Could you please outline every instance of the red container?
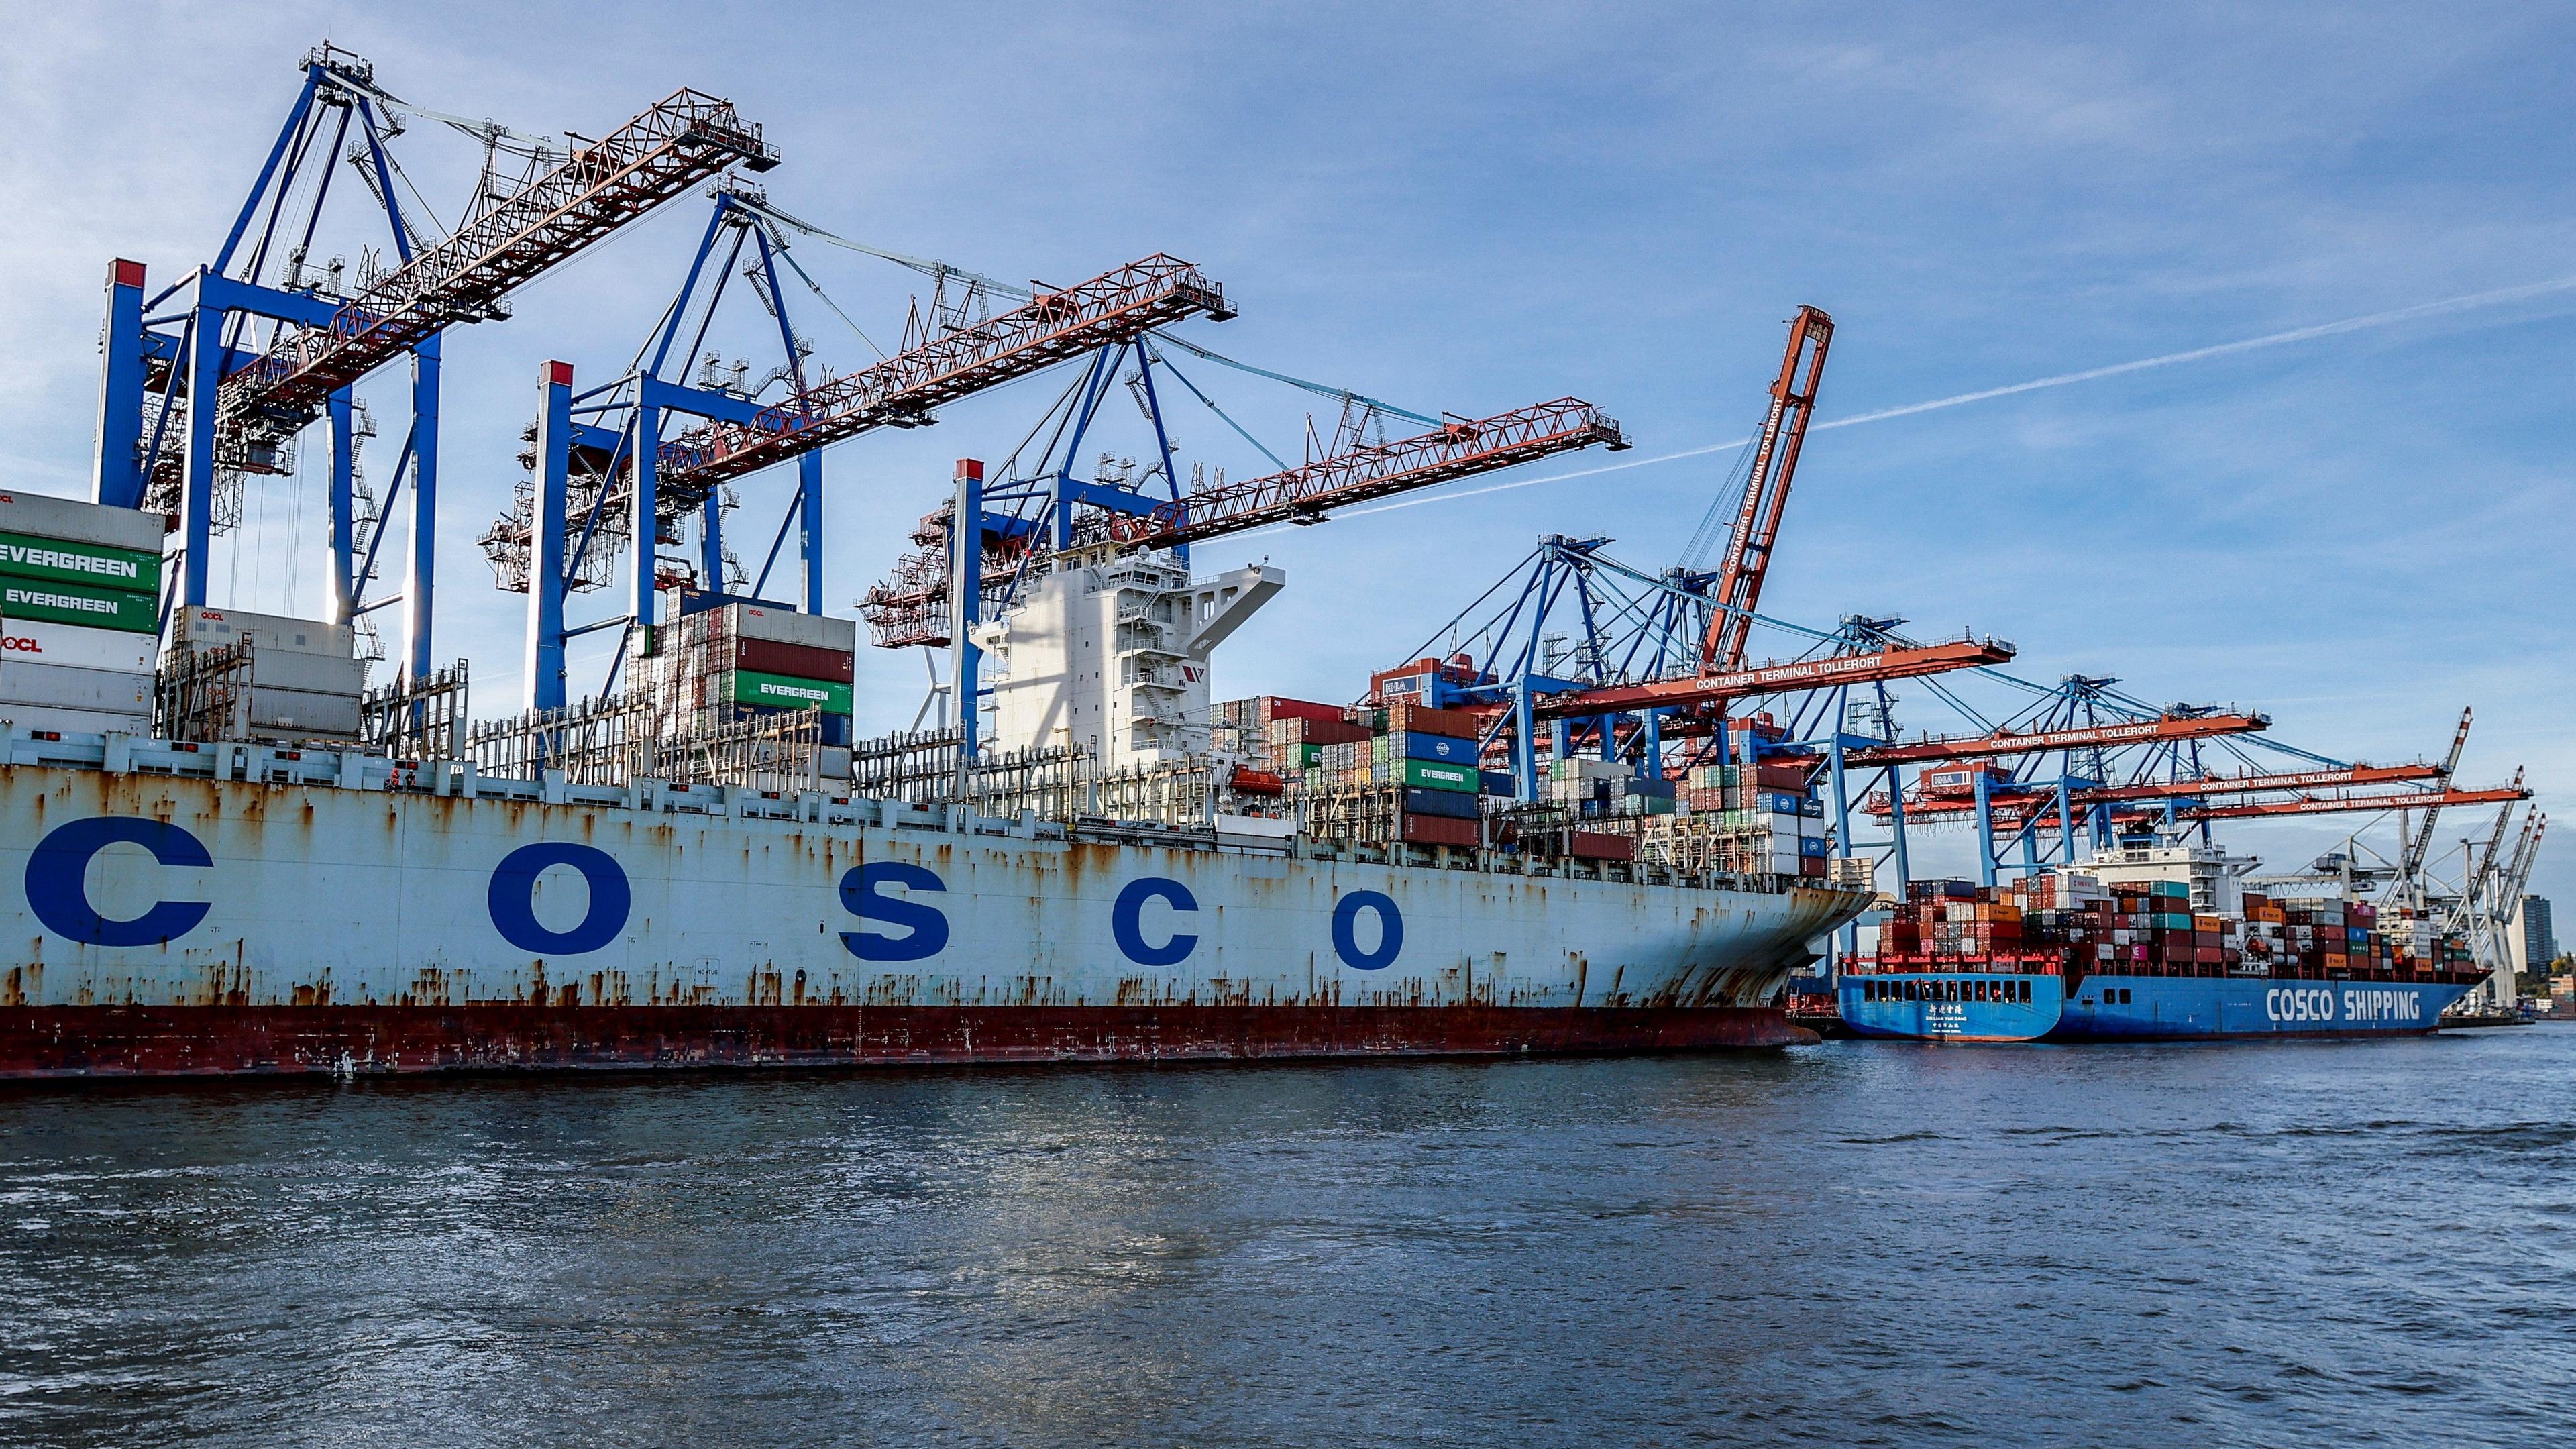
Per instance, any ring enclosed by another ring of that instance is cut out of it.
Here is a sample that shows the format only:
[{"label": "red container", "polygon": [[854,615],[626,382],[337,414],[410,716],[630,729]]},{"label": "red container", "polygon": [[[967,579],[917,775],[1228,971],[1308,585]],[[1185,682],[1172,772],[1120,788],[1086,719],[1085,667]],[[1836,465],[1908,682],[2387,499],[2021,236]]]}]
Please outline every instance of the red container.
[{"label": "red container", "polygon": [[1462,711],[1439,710],[1420,705],[1399,703],[1387,708],[1387,732],[1413,732],[1465,739],[1476,739],[1480,735],[1474,716]]},{"label": "red container", "polygon": [[734,664],[739,669],[803,679],[852,684],[854,673],[852,653],[811,646],[737,637]]},{"label": "red container", "polygon": [[1755,766],[1755,782],[1759,789],[1802,792],[1807,788],[1810,773],[1805,766],[1763,763]]},{"label": "red container", "polygon": [[[1267,698],[1268,718],[1273,721],[1291,718],[1338,724],[1347,722],[1347,711],[1343,706],[1311,702],[1273,696]],[[1329,743],[1335,741],[1313,741],[1309,742]]]},{"label": "red container", "polygon": [[1401,837],[1406,843],[1460,847],[1475,847],[1478,843],[1478,822],[1474,820],[1429,815],[1407,814],[1402,817]]},{"label": "red container", "polygon": [[1633,840],[1626,836],[1581,832],[1571,832],[1567,852],[1577,859],[1626,861],[1633,859],[1635,845]]}]

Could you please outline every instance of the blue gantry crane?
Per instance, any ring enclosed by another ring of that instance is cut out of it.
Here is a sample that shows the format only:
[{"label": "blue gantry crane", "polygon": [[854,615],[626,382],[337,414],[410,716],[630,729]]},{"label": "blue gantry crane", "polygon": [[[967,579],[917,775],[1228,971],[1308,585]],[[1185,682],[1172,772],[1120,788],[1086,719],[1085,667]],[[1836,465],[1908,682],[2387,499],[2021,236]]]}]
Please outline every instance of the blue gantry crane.
[{"label": "blue gantry crane", "polygon": [[[303,83],[235,221],[212,260],[148,297],[143,264],[118,259],[109,277],[93,499],[106,505],[157,508],[177,516],[181,538],[169,606],[208,603],[210,539],[236,517],[242,478],[290,470],[292,441],[316,420],[330,427],[328,615],[336,623],[397,600],[363,600],[380,528],[361,546],[354,472],[356,384],[405,357],[412,363],[411,418],[392,487],[410,483],[409,550],[402,593],[407,675],[423,679],[432,668],[441,338],[448,327],[503,317],[512,290],[737,162],[759,171],[776,156],[729,102],[683,88],[596,141],[552,142],[412,106],[381,89],[368,62],[327,44],[303,58]],[[386,145],[407,112],[455,125],[484,139],[484,174],[462,223],[443,236],[423,229],[424,206],[404,204],[401,168]],[[354,170],[382,216],[390,265],[362,255],[354,276],[314,265],[309,250],[343,164]]]}]

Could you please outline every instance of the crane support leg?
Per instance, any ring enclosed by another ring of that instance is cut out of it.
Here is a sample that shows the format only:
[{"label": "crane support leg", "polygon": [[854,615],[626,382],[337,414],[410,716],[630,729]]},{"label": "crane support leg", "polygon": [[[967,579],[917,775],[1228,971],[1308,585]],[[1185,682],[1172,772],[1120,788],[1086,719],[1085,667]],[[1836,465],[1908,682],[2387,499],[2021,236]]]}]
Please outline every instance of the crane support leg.
[{"label": "crane support leg", "polygon": [[1895,896],[1901,900],[1905,898],[1910,882],[1910,874],[1903,803],[1904,784],[1901,765],[1890,764],[1887,771],[1886,789],[1891,803],[1890,820],[1892,846],[1891,861],[1895,874]]},{"label": "crane support leg", "polygon": [[721,488],[708,492],[702,506],[701,568],[705,588],[712,592],[727,592],[728,582],[725,576],[722,537]]},{"label": "crane support leg", "polygon": [[955,476],[955,525],[949,531],[951,548],[952,634],[953,664],[952,669],[959,724],[959,803],[967,803],[977,741],[980,651],[972,639],[979,618],[982,586],[982,527],[983,463],[974,459],[959,459]]},{"label": "crane support leg", "polygon": [[632,471],[631,525],[634,533],[630,564],[632,572],[629,594],[630,623],[635,631],[648,631],[656,622],[655,574],[658,549],[657,481],[660,434],[660,408],[640,401],[635,411],[634,463]]},{"label": "crane support leg", "polygon": [[111,263],[102,347],[101,405],[93,473],[92,502],[131,509],[140,505],[145,487],[140,466],[146,371],[143,353],[143,291],[146,271],[141,263],[120,259]]},{"label": "crane support leg", "polygon": [[800,490],[799,501],[806,613],[823,614],[823,462],[821,452],[808,452],[799,457]]},{"label": "crane support leg", "polygon": [[[1829,742],[1830,783],[1836,831],[1834,854],[1847,859],[1851,854],[1851,823],[1843,740],[1838,727]],[[1858,928],[1856,919],[1843,925],[1839,938],[1841,945],[1840,960],[1847,960],[1857,954]]]},{"label": "crane support leg", "polygon": [[223,347],[221,336],[224,314],[220,307],[197,306],[187,364],[189,371],[188,442],[184,459],[182,507],[183,560],[179,602],[182,606],[203,606],[208,602],[217,396]]},{"label": "crane support leg", "polygon": [[1979,769],[1974,776],[1974,807],[1979,848],[1980,883],[1990,887],[1996,883],[1994,823],[1988,773]]},{"label": "crane support leg", "polygon": [[564,617],[569,454],[573,368],[568,362],[550,361],[543,365],[529,567],[529,602],[524,655],[524,703],[528,710],[558,710],[566,704]]},{"label": "crane support leg", "polygon": [[356,567],[354,503],[355,437],[354,397],[345,387],[330,395],[326,407],[330,449],[326,505],[326,522],[330,560],[325,605],[325,621],[336,626],[352,622],[356,609]]},{"label": "crane support leg", "polygon": [[440,401],[440,337],[433,333],[413,349],[413,475],[411,497],[409,553],[404,599],[407,678],[414,682],[425,680],[434,672],[433,608],[438,482],[438,429]]}]

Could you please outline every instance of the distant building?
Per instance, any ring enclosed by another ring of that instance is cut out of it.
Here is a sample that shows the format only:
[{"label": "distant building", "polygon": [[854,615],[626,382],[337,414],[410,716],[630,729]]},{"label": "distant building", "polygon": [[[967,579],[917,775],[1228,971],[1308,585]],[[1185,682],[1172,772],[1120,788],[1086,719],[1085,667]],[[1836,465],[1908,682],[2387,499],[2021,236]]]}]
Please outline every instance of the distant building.
[{"label": "distant building", "polygon": [[2527,893],[2523,898],[2513,926],[2509,933],[2509,943],[2516,957],[2517,970],[2543,973],[2558,954],[2558,945],[2554,933],[2551,904],[2547,897]]}]

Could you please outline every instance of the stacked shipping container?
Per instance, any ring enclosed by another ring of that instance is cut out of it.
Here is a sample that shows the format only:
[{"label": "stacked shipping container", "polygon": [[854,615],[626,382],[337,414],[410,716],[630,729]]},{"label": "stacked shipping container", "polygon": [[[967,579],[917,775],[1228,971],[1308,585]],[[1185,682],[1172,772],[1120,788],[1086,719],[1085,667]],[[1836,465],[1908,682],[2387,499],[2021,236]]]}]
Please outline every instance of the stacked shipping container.
[{"label": "stacked shipping container", "polygon": [[844,777],[854,706],[855,621],[700,595],[684,599],[682,617],[665,631],[659,650],[690,727],[704,732],[742,719],[808,708],[820,708],[829,761],[837,757]]},{"label": "stacked shipping container", "polygon": [[149,733],[154,699],[153,655],[158,633],[164,516],[26,493],[0,493],[0,714],[24,729]]},{"label": "stacked shipping container", "polygon": [[1982,887],[1962,881],[1917,881],[1908,886],[1908,898],[1878,930],[1877,953],[1863,962],[1888,970],[2032,970],[2180,976],[2273,975],[2303,978],[2417,973],[2467,960],[2465,947],[2409,925],[2396,940],[2378,930],[2375,909],[2366,902],[2315,901],[2287,904],[2246,891],[2242,917],[2193,911],[2189,887],[2181,881],[2102,882],[2081,872],[2061,871],[2025,878],[2005,887]]}]

